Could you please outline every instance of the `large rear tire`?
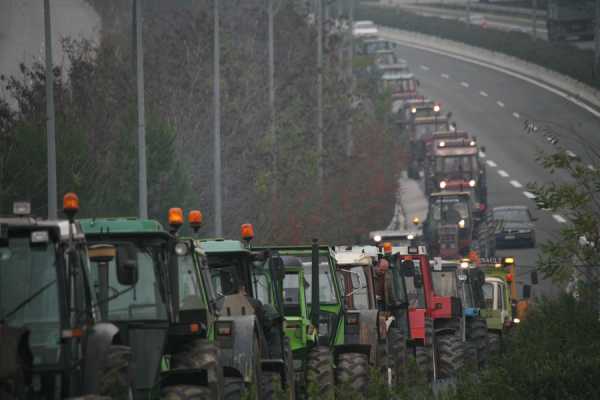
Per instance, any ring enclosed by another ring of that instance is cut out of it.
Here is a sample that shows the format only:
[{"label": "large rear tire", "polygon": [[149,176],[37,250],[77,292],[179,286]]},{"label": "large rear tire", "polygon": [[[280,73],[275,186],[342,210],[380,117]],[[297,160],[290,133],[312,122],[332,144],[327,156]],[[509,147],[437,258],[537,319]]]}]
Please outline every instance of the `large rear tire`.
[{"label": "large rear tire", "polygon": [[496,354],[500,352],[502,348],[502,338],[500,333],[494,332],[489,332],[488,335],[488,351],[491,353],[496,353]]},{"label": "large rear tire", "polygon": [[[390,327],[387,338],[388,340],[388,363],[391,373],[391,382],[394,387],[406,382],[407,376],[407,343],[405,335],[402,329],[397,327]],[[385,377],[387,381],[387,370]]]},{"label": "large rear tire", "polygon": [[306,369],[306,377],[307,391],[310,395],[314,391],[317,396],[322,399],[329,399],[333,398],[335,389],[335,378],[333,366],[333,357],[329,348],[324,346],[317,346],[310,351],[308,355]]},{"label": "large rear tire", "polygon": [[240,400],[246,391],[245,384],[243,378],[239,377],[229,377],[224,379],[224,400]]},{"label": "large rear tire", "polygon": [[166,387],[161,390],[161,400],[213,400],[214,396],[209,388],[205,386],[179,385],[175,385]]},{"label": "large rear tire", "polygon": [[281,399],[284,392],[280,373],[272,372],[265,372],[263,371],[262,375],[261,390],[262,400],[272,400]]},{"label": "large rear tire", "polygon": [[103,365],[100,374],[99,395],[106,396],[116,400],[126,400],[131,398],[133,392],[132,377],[130,368],[130,364],[132,357],[131,347],[118,345],[111,345],[106,353]]},{"label": "large rear tire", "polygon": [[461,370],[464,365],[465,353],[465,346],[459,334],[455,333],[450,333],[448,334],[436,335],[437,356],[437,370],[439,378],[448,378],[456,376],[459,370]]},{"label": "large rear tire", "polygon": [[367,354],[355,353],[343,353],[338,356],[336,371],[336,376],[337,384],[357,392],[364,396],[367,392],[369,380],[369,360]]}]

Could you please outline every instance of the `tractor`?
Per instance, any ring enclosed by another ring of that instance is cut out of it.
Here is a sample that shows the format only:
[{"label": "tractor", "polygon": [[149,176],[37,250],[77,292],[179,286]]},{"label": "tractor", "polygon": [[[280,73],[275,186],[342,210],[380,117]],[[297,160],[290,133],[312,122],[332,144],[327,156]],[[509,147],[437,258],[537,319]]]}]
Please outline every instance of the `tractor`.
[{"label": "tractor", "polygon": [[250,242],[254,235],[253,226],[245,223],[242,227],[242,237],[244,241],[219,239],[200,239],[199,244],[207,256],[211,278],[218,297],[220,314],[216,324],[215,337],[221,353],[220,361],[225,371],[225,399],[239,399],[245,393],[258,399],[272,399],[278,391],[284,391],[291,400],[295,397],[294,362],[289,341],[285,334],[283,303],[281,286],[286,273],[279,257],[271,257],[269,249],[261,250],[251,249]]},{"label": "tractor", "polygon": [[[202,274],[207,268],[198,263],[199,268],[195,268],[194,257],[188,242],[178,240],[174,234],[183,223],[183,214],[180,208],[169,209],[170,233],[165,230],[160,223],[154,220],[131,218],[82,219],[80,223],[87,239],[92,278],[97,294],[100,312],[104,319],[111,321],[120,329],[119,341],[132,348],[134,369],[133,399],[161,398],[172,399],[221,399],[223,395],[222,369],[219,365],[218,351],[211,341],[215,297],[211,295],[210,282]],[[200,255],[196,254],[196,261],[200,260]]]},{"label": "tractor", "polygon": [[454,377],[464,364],[465,350],[461,334],[461,322],[463,314],[461,299],[455,296],[443,295],[436,292],[433,286],[433,278],[428,254],[425,246],[398,247],[393,255],[401,272],[404,277],[409,301],[409,320],[411,345],[417,365],[426,377],[436,379]]},{"label": "tractor", "polygon": [[[318,288],[313,285],[311,291],[305,291],[307,308],[311,310],[309,317],[316,325],[317,336],[315,345],[311,351],[311,359],[305,358],[306,363],[311,370],[310,365],[333,362],[335,366],[335,383],[341,384],[365,395],[369,380],[369,361],[371,354],[371,344],[362,342],[357,336],[359,326],[362,326],[359,315],[348,310],[344,305],[342,287],[336,271],[335,254],[329,246],[319,245],[318,250]],[[296,257],[303,265],[305,282],[311,282],[313,275],[312,267],[316,260],[312,261],[315,251],[312,246],[270,246],[271,251],[275,251],[283,257]],[[319,393],[326,396],[329,391],[329,372],[325,370],[319,370],[323,375],[322,382],[318,386]],[[316,307],[317,302],[312,300],[318,289],[318,307]]]},{"label": "tractor", "polygon": [[466,361],[477,367],[483,366],[487,360],[488,332],[486,320],[482,315],[482,310],[485,306],[483,295],[483,286],[485,282],[484,272],[467,259],[459,260],[443,260],[436,258],[433,263],[432,277],[434,290],[439,295],[459,298],[462,304],[461,333],[462,339],[465,344],[465,355]]},{"label": "tractor", "polygon": [[[485,282],[483,289],[485,308],[481,314],[486,318],[489,334],[490,350],[495,351],[501,350],[505,337],[515,325],[519,324],[524,317],[531,291],[531,285],[523,285],[522,300],[518,299],[516,280],[516,263],[514,257],[493,258],[481,258],[480,267],[485,273]],[[532,271],[531,276],[531,281],[534,285],[538,283],[537,271]]]},{"label": "tractor", "polygon": [[0,399],[34,399],[53,400],[99,396],[116,399],[127,398],[132,389],[129,375],[129,364],[131,360],[131,349],[119,341],[123,333],[114,323],[98,322],[97,301],[91,280],[85,239],[80,226],[74,219],[79,207],[79,200],[73,192],[64,195],[63,210],[69,220],[48,220],[31,216],[31,205],[25,202],[14,203],[14,216],[0,219]]},{"label": "tractor", "polygon": [[440,192],[438,193],[432,193],[429,197],[428,211],[426,220],[424,222],[423,231],[425,240],[428,244],[432,255],[450,259],[456,259],[467,255],[472,246],[473,240],[474,223],[472,213],[470,194],[466,192]]}]

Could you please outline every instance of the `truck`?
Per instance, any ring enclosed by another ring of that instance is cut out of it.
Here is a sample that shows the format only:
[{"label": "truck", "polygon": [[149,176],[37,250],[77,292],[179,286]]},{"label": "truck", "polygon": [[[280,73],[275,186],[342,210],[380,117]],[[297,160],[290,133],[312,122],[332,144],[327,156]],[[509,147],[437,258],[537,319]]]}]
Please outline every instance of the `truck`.
[{"label": "truck", "polygon": [[547,0],[547,18],[546,22],[548,34],[548,40],[552,42],[572,39],[589,40],[594,37],[595,23],[595,2],[591,0]]},{"label": "truck", "polygon": [[132,356],[131,348],[120,340],[124,333],[113,323],[102,321],[98,312],[98,303],[91,275],[86,242],[81,226],[74,218],[79,209],[79,199],[75,193],[67,193],[63,200],[63,210],[68,219],[49,220],[32,216],[30,202],[15,202],[13,209],[14,215],[0,218],[0,361],[0,398],[25,400],[32,399],[60,400],[65,398],[80,399],[96,396],[116,399],[127,398],[133,389],[129,373]]},{"label": "truck", "polygon": [[417,89],[420,83],[414,76],[412,73],[400,68],[393,69],[389,67],[383,69],[379,83],[379,93],[389,93],[393,101],[400,100],[405,100],[417,97],[418,95]]}]

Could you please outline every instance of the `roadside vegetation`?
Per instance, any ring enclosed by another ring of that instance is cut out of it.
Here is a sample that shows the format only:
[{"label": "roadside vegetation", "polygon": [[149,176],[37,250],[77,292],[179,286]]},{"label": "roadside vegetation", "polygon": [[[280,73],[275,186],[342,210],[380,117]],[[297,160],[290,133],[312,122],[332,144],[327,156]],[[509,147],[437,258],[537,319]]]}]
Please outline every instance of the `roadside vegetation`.
[{"label": "roadside vegetation", "polygon": [[[394,209],[397,159],[383,116],[372,113],[374,100],[369,92],[357,93],[359,106],[351,107],[344,38],[334,33],[325,35],[324,88],[324,182],[322,194],[317,188],[316,49],[316,28],[287,0],[278,3],[275,25],[276,97],[275,129],[276,145],[271,138],[268,100],[266,9],[263,0],[223,2],[221,13],[222,61],[221,83],[224,236],[238,237],[240,223],[254,222],[259,243],[299,243],[318,235],[323,241],[354,242],[362,234],[386,225]],[[168,207],[200,208],[205,215],[204,237],[213,231],[213,27],[212,1],[147,1],[144,28],[146,118],[150,216],[164,221]],[[137,215],[137,128],[135,71],[131,35],[131,10],[128,2],[90,0],[103,19],[100,44],[70,40],[64,42],[72,67],[68,70],[55,66],[59,192],[76,191],[82,199],[82,216]],[[24,65],[19,76],[2,78],[5,96],[0,104],[0,212],[8,213],[15,199],[31,199],[36,215],[46,214],[45,78],[42,64]],[[346,152],[349,125],[352,120],[353,151],[349,157]],[[275,145],[278,153],[276,170],[271,151]]]},{"label": "roadside vegetation", "polygon": [[404,10],[364,6],[357,8],[356,19],[362,19],[371,20],[378,24],[394,28],[426,34],[460,42],[505,54],[539,65],[570,77],[594,87],[600,88],[600,77],[594,76],[593,69],[593,50],[582,50],[564,43],[551,43],[540,39],[535,42],[529,34],[518,32],[506,32],[490,29],[486,29],[476,25],[468,26],[463,22],[432,17],[419,16]]}]

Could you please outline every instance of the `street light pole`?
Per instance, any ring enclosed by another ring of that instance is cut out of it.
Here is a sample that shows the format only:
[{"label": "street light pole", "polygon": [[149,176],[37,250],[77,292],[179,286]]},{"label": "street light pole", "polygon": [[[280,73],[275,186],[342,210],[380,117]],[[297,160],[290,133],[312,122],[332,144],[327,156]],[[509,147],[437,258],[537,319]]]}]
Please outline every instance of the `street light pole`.
[{"label": "street light pole", "polygon": [[54,85],[53,66],[52,49],[51,26],[51,20],[49,0],[44,0],[45,47],[46,81],[46,109],[47,119],[46,123],[47,135],[47,154],[48,172],[48,187],[47,191],[48,199],[48,219],[57,219],[57,184],[56,161],[55,115],[54,96]]},{"label": "street light pole", "polygon": [[143,27],[142,0],[135,0],[136,48],[136,64],[137,70],[136,74],[137,84],[137,102],[138,124],[138,197],[139,217],[144,219],[148,217],[147,190],[146,148],[145,121],[144,75],[143,36]]},{"label": "street light pole", "polygon": [[532,17],[532,24],[533,24],[532,28],[533,36],[533,40],[536,41],[537,39],[537,0],[532,0],[532,8],[533,12]]},{"label": "street light pole", "polygon": [[322,191],[323,171],[323,100],[322,98],[323,86],[323,9],[322,0],[317,0],[317,28],[318,32],[317,45],[317,133],[318,173],[318,186],[320,191]]},{"label": "street light pole", "polygon": [[[355,0],[349,0],[349,48],[348,65],[349,91],[349,100],[352,105],[354,94],[354,82],[353,67],[354,45],[353,24],[354,26],[354,8]],[[353,137],[353,132],[352,113],[348,120],[346,143],[346,154],[349,158],[352,156],[354,144]]]},{"label": "street light pole", "polygon": [[218,237],[222,236],[222,195],[221,164],[221,154],[220,97],[220,38],[219,15],[219,0],[214,0],[214,81],[213,85],[214,93],[214,180],[214,202],[215,224],[215,236]]},{"label": "street light pole", "polygon": [[274,178],[273,183],[273,189],[276,194],[277,190],[277,139],[275,129],[275,89],[274,76],[275,72],[274,55],[274,19],[273,0],[267,0],[268,4],[268,52],[269,74],[268,84],[269,86],[269,101],[270,123],[271,146],[273,174]]},{"label": "street light pole", "polygon": [[600,0],[596,0],[595,5],[595,10],[594,33],[594,72],[593,76],[597,79],[599,75],[600,71]]}]

